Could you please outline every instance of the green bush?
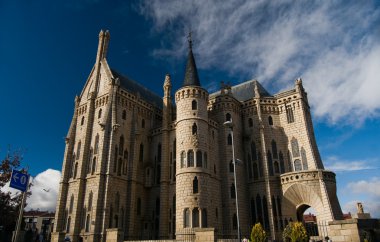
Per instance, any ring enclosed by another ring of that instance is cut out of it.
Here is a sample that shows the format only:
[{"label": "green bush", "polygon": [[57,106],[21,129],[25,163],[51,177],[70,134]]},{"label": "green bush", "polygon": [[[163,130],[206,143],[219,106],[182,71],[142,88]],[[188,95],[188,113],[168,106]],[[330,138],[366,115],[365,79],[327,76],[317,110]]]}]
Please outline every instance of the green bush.
[{"label": "green bush", "polygon": [[263,228],[260,223],[256,223],[253,227],[251,233],[251,242],[262,242],[266,241],[266,237],[267,237],[265,230]]},{"label": "green bush", "polygon": [[284,241],[299,242],[307,242],[308,240],[308,236],[305,228],[301,222],[290,222],[286,227],[283,232],[283,239]]}]

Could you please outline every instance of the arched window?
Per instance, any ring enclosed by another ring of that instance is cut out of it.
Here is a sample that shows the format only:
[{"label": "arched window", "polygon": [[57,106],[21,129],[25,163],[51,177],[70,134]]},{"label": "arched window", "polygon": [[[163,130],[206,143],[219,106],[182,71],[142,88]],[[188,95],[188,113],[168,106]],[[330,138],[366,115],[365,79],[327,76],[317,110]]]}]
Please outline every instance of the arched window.
[{"label": "arched window", "polygon": [[91,147],[90,150],[87,163],[87,169],[86,167],[87,171],[87,173],[88,175],[91,171],[91,163],[93,155],[93,150]]},{"label": "arched window", "polygon": [[280,166],[280,172],[281,174],[285,173],[285,169],[284,158],[282,153],[280,150],[279,154]]},{"label": "arched window", "polygon": [[69,213],[71,214],[73,212],[74,202],[74,197],[72,194],[70,198]]},{"label": "arched window", "polygon": [[70,233],[71,218],[71,216],[69,216],[67,220],[66,229],[66,233]]},{"label": "arched window", "polygon": [[260,177],[263,177],[263,161],[261,153],[262,152],[258,152],[258,164]]},{"label": "arched window", "polygon": [[123,161],[120,157],[118,161],[118,166],[117,175],[120,176],[122,172]]},{"label": "arched window", "polygon": [[231,115],[232,114],[228,113],[226,115],[226,121],[231,121]]},{"label": "arched window", "polygon": [[102,109],[99,109],[98,114],[98,119],[100,119],[102,115]]},{"label": "arched window", "polygon": [[259,194],[257,194],[256,199],[257,216],[258,223],[259,221],[262,225],[263,223],[263,218],[261,198]]},{"label": "arched window", "polygon": [[234,165],[232,159],[229,164],[229,172],[232,173],[234,172]]},{"label": "arched window", "polygon": [[207,211],[206,209],[202,209],[202,225],[201,223],[202,228],[206,228],[208,227],[207,220]]},{"label": "arched window", "polygon": [[139,152],[139,162],[143,162],[143,160],[144,156],[143,158],[144,152],[144,146],[141,142]]},{"label": "arched window", "polygon": [[74,169],[74,173],[73,178],[76,179],[78,167],[78,162],[76,162],[75,165]]},{"label": "arched window", "polygon": [[227,140],[227,144],[230,145],[232,145],[232,137],[231,133],[229,134],[228,135]]},{"label": "arched window", "polygon": [[252,160],[255,161],[257,160],[257,154],[255,142],[252,141],[251,143],[251,147],[249,148],[251,148]]},{"label": "arched window", "polygon": [[202,153],[199,149],[196,153],[196,166],[198,167],[202,167],[202,162],[203,164],[202,159]]},{"label": "arched window", "polygon": [[84,116],[83,116],[81,120],[81,126],[85,125],[84,124],[85,119]]},{"label": "arched window", "polygon": [[118,222],[119,218],[118,220],[118,215],[114,215],[114,228],[118,228],[119,224]]},{"label": "arched window", "polygon": [[268,118],[268,122],[270,126],[271,125],[272,127],[273,123],[273,119],[270,115]]},{"label": "arched window", "polygon": [[289,123],[293,123],[294,121],[293,109],[292,109],[291,105],[286,105],[286,106],[287,122]]},{"label": "arched window", "polygon": [[197,176],[195,176],[193,180],[193,194],[197,194],[198,192],[198,185],[199,185]]},{"label": "arched window", "polygon": [[269,230],[270,226],[269,228],[269,222],[268,209],[267,200],[265,196],[263,196],[263,203],[262,201],[263,209],[264,224],[264,228],[267,230]]},{"label": "arched window", "polygon": [[254,180],[258,180],[259,176],[258,175],[258,167],[256,162],[254,162],[253,165],[253,178]]},{"label": "arched window", "polygon": [[204,167],[207,168],[208,166],[208,162],[207,164],[208,161],[207,152],[204,152]]},{"label": "arched window", "polygon": [[197,126],[195,122],[192,127],[192,133],[193,135],[197,134]]},{"label": "arched window", "polygon": [[274,175],[273,168],[273,164],[272,155],[270,151],[268,149],[267,156],[267,161],[268,165],[269,175],[272,176]]},{"label": "arched window", "polygon": [[145,128],[145,119],[142,119],[141,126],[143,128]]},{"label": "arched window", "polygon": [[199,210],[196,206],[192,211],[192,225],[193,225],[192,227],[194,228],[199,227]]},{"label": "arched window", "polygon": [[293,168],[291,162],[291,155],[289,150],[288,149],[287,156],[287,160],[288,172],[292,172],[293,170]]},{"label": "arched window", "polygon": [[156,199],[156,215],[159,216],[160,214],[160,199],[158,196]]},{"label": "arched window", "polygon": [[236,199],[236,194],[235,187],[234,183],[232,183],[230,189],[230,194],[231,192],[230,196],[232,199]]},{"label": "arched window", "polygon": [[278,161],[274,161],[274,170],[276,174],[280,173],[279,165]]},{"label": "arched window", "polygon": [[302,146],[301,151],[301,156],[302,160],[303,170],[308,170],[308,164],[305,150]]},{"label": "arched window", "polygon": [[94,157],[92,163],[92,167],[91,174],[93,175],[96,171],[96,157]]},{"label": "arched window", "polygon": [[292,152],[293,157],[297,157],[301,156],[299,154],[299,148],[297,139],[296,139],[293,137],[291,141],[292,151]]},{"label": "arched window", "polygon": [[119,155],[123,155],[124,145],[124,139],[123,135],[121,135],[119,141]]},{"label": "arched window", "polygon": [[194,154],[193,150],[189,150],[187,154],[187,167],[194,167]]},{"label": "arched window", "polygon": [[92,204],[93,196],[93,192],[91,191],[89,195],[88,202],[88,210],[91,211],[92,209]]},{"label": "arched window", "polygon": [[294,162],[294,170],[297,171],[301,171],[302,169],[302,165],[300,160],[298,159],[297,158]]},{"label": "arched window", "polygon": [[272,203],[272,209],[274,217],[277,217],[276,201],[275,197],[274,196],[273,194],[271,199]]},{"label": "arched window", "polygon": [[236,214],[233,214],[232,221],[233,226],[233,230],[236,230],[237,228],[237,218]]},{"label": "arched window", "polygon": [[122,119],[125,120],[126,120],[126,110],[123,110],[122,115]]},{"label": "arched window", "polygon": [[140,196],[137,200],[137,215],[141,215],[141,199]]},{"label": "arched window", "polygon": [[120,203],[120,196],[118,192],[117,192],[115,196],[115,205],[116,213],[119,209]]},{"label": "arched window", "polygon": [[94,154],[98,154],[99,144],[99,135],[97,134],[95,138],[94,150]]},{"label": "arched window", "polygon": [[256,218],[255,199],[253,198],[251,198],[250,206],[251,210],[251,224],[255,224],[256,222]]},{"label": "arched window", "polygon": [[181,154],[181,168],[186,167],[186,161],[185,158],[186,160],[186,155],[185,151],[182,151]]},{"label": "arched window", "polygon": [[80,156],[81,146],[81,141],[79,141],[77,145],[77,149],[76,158],[78,160]]},{"label": "arched window", "polygon": [[85,232],[89,232],[90,228],[90,214],[87,214],[86,219],[85,228]]},{"label": "arched window", "polygon": [[248,121],[248,125],[249,127],[253,127],[253,122],[252,118],[249,118]]},{"label": "arched window", "polygon": [[278,158],[277,146],[275,141],[273,140],[272,139],[271,146],[272,146],[273,158],[276,159]]},{"label": "arched window", "polygon": [[282,217],[282,206],[281,208],[282,204],[281,206],[281,200],[279,196],[277,196],[277,201],[278,211],[279,217]]},{"label": "arched window", "polygon": [[189,208],[185,208],[184,211],[184,226],[185,228],[190,227],[190,213]]},{"label": "arched window", "polygon": [[198,101],[194,100],[192,102],[192,110],[197,110],[197,102]]}]

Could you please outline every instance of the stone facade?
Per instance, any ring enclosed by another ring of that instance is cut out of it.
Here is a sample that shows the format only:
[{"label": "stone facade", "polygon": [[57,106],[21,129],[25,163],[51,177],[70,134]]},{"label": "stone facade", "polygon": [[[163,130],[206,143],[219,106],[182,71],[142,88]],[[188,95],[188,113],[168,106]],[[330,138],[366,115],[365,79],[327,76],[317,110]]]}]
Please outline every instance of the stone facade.
[{"label": "stone facade", "polygon": [[[294,89],[271,95],[255,80],[232,86],[222,84],[220,92],[210,93],[200,85],[190,42],[188,62],[186,69],[184,85],[172,95],[170,75],[166,76],[163,83],[164,97],[160,97],[133,81],[119,74],[108,66],[106,57],[110,36],[108,31],[101,31],[99,35],[99,45],[95,64],[81,93],[75,100],[74,114],[67,137],[52,241],[62,241],[66,235],[74,241],[118,241],[123,240],[180,239],[190,229],[194,229],[194,238],[228,238],[237,234],[237,221],[236,204],[238,200],[240,232],[245,236],[249,236],[251,225],[260,221],[273,240],[280,240],[282,228],[290,221],[294,221],[310,206],[317,211],[317,221],[330,221],[343,217],[336,194],[335,174],[324,169],[315,140],[308,99],[300,79],[296,80]],[[233,123],[233,131],[224,124],[227,120]],[[233,163],[232,152],[240,162]],[[236,172],[236,185],[234,178]]]}]

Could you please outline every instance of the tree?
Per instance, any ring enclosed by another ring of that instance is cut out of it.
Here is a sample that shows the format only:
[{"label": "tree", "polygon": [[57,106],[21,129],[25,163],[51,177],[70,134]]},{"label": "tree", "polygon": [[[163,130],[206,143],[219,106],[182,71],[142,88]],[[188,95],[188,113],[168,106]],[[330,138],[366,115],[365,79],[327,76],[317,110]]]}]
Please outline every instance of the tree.
[{"label": "tree", "polygon": [[260,223],[256,223],[253,227],[251,233],[251,241],[254,242],[262,242],[266,241],[266,233],[264,229],[263,228]]},{"label": "tree", "polygon": [[286,227],[283,232],[283,239],[284,241],[299,242],[304,242],[308,241],[308,236],[305,228],[301,222],[290,222]]},{"label": "tree", "polygon": [[[11,194],[11,192],[7,192],[3,189],[5,185],[10,181],[11,175],[13,169],[20,169],[20,166],[22,158],[22,150],[18,150],[11,152],[9,148],[6,157],[1,161],[0,166],[0,225],[1,229],[0,234],[0,241],[7,241],[9,238],[9,236],[15,228],[16,222],[18,217],[19,207],[22,199],[21,192],[16,194]],[[25,172],[25,168],[20,170]],[[30,192],[27,194],[30,195]]]}]

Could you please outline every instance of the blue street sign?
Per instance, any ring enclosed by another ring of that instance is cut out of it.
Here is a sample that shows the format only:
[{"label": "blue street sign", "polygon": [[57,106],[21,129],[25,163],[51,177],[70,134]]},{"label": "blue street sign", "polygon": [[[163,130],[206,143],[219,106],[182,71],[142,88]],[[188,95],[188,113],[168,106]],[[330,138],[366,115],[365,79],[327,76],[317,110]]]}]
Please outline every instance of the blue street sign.
[{"label": "blue street sign", "polygon": [[28,189],[27,188],[29,181],[29,177],[31,177],[27,174],[22,173],[21,171],[13,170],[9,186],[16,189],[20,190],[24,192]]}]

